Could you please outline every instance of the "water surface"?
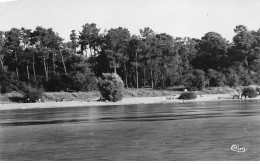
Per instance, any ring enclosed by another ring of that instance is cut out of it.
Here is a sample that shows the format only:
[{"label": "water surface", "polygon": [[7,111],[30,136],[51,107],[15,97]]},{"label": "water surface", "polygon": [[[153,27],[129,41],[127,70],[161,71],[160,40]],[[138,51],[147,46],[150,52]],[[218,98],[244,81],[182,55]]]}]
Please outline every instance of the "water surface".
[{"label": "water surface", "polygon": [[[211,102],[168,104],[130,105],[124,106],[90,107],[78,108],[56,109],[45,109],[6,111],[0,111],[0,160],[165,160],[260,160],[260,101],[244,101]],[[240,147],[246,148],[246,152],[238,152],[230,150],[232,145],[236,145]]]}]

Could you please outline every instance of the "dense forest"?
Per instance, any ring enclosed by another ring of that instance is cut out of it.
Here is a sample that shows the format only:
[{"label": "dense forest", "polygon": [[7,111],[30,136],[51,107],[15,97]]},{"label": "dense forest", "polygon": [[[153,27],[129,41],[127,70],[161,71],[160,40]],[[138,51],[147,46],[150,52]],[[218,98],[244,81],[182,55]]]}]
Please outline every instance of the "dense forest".
[{"label": "dense forest", "polygon": [[141,29],[139,35],[131,35],[127,28],[113,28],[101,32],[97,25],[88,23],[82,26],[82,30],[78,33],[74,30],[71,31],[69,42],[65,42],[52,28],[37,27],[33,30],[24,28],[19,29],[13,28],[8,31],[0,31],[0,87],[1,93],[11,92],[19,89],[24,86],[42,87],[46,91],[87,91],[95,89],[97,80],[103,73],[110,72],[114,72],[118,74],[124,82],[126,88],[152,87],[153,88],[175,86],[181,85],[187,87],[191,87],[199,89],[210,86],[233,86],[255,84],[260,83],[260,29],[257,31],[251,31],[241,24],[234,29],[235,35],[231,43],[216,32],[208,32],[200,39],[174,37],[165,33],[156,33],[148,27]]}]

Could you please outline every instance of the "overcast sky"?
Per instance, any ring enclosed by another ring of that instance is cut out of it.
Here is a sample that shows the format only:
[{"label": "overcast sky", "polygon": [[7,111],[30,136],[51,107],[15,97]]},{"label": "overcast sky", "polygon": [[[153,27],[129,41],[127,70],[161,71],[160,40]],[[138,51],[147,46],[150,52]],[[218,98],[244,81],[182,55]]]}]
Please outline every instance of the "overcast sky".
[{"label": "overcast sky", "polygon": [[[139,28],[149,27],[157,33],[165,32],[173,36],[184,37],[190,37],[201,38],[206,32],[214,31],[219,33],[228,40],[231,40],[234,35],[233,29],[240,24],[247,26],[249,30],[258,30],[260,27],[260,0],[0,0],[0,30],[9,30],[13,27],[19,28],[23,27],[33,29],[37,26],[42,26],[46,28],[52,27],[62,37],[68,41],[71,30],[81,31],[82,26],[86,23],[96,23],[99,28],[104,29],[116,28],[120,26],[127,28],[133,34],[139,34]],[[10,1],[8,2],[1,2],[3,1]]]}]

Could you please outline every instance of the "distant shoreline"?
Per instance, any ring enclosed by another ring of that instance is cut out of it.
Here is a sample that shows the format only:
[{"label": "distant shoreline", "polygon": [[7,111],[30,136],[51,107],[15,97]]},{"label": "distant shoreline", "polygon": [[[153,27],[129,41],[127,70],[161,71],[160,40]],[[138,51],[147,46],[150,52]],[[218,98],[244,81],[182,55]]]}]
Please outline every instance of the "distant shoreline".
[{"label": "distant shoreline", "polygon": [[[176,94],[174,98],[175,99],[167,99],[171,96],[148,97],[133,97],[123,98],[123,100],[118,102],[104,102],[95,100],[83,101],[79,101],[75,100],[71,101],[57,102],[50,101],[43,103],[0,103],[0,110],[15,110],[36,109],[57,108],[78,107],[83,107],[104,106],[125,105],[135,105],[144,104],[175,103],[196,102],[204,102],[217,101],[238,100],[244,100],[242,99],[233,99],[233,95],[231,94],[207,94],[200,96],[199,94],[196,99],[192,100],[180,100],[176,98],[180,95]],[[251,100],[260,100],[260,96],[257,96],[259,97],[248,99]]]}]

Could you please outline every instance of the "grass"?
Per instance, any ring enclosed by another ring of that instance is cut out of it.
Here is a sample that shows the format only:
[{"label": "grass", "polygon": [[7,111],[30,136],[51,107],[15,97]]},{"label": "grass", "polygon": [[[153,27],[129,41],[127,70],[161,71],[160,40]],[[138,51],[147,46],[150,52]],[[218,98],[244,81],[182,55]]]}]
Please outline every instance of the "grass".
[{"label": "grass", "polygon": [[64,97],[65,101],[71,101],[75,100],[82,101],[88,101],[98,98],[96,97],[100,97],[100,95],[98,91],[91,91],[89,92],[46,92],[44,96],[43,97],[44,100],[49,101],[61,101]]},{"label": "grass", "polygon": [[227,94],[225,93],[232,94],[237,94],[238,92],[238,90],[241,90],[237,87],[238,88],[224,87],[207,87],[209,88],[204,88],[201,92],[205,94]]}]

